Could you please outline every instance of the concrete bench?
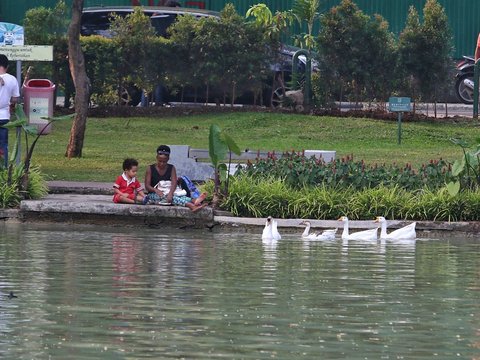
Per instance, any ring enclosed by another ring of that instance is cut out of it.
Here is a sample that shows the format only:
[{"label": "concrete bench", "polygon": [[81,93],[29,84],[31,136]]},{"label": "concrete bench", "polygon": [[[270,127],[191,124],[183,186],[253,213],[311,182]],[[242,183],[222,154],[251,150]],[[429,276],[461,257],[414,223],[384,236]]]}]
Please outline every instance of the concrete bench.
[{"label": "concrete bench", "polygon": [[[213,177],[213,167],[210,162],[209,153],[208,149],[194,149],[187,145],[169,145],[171,149],[170,159],[170,163],[174,164],[177,170],[177,176],[185,175],[194,181],[205,181]],[[238,164],[248,160],[253,161],[257,159],[267,159],[269,152],[263,151],[253,151],[247,150],[238,155],[232,153],[231,158],[233,163],[229,172],[234,172]],[[322,158],[324,161],[329,162],[335,159],[336,151],[314,150],[305,150],[305,156],[310,157],[314,156],[319,159]],[[281,150],[274,153],[281,156]],[[229,153],[224,161],[228,162],[229,157]]]},{"label": "concrete bench", "polygon": [[[271,152],[263,151],[257,151],[245,150],[239,155],[232,153],[231,156],[231,160],[237,162],[250,160],[252,161],[258,159],[266,159]],[[319,159],[322,158],[327,162],[335,159],[336,151],[310,150],[305,150],[305,156],[309,158],[309,157],[314,156]],[[209,151],[206,149],[189,149],[189,157],[197,161],[209,161]],[[284,152],[275,151],[275,154],[278,156]],[[230,154],[227,154],[226,161],[230,158]]]}]

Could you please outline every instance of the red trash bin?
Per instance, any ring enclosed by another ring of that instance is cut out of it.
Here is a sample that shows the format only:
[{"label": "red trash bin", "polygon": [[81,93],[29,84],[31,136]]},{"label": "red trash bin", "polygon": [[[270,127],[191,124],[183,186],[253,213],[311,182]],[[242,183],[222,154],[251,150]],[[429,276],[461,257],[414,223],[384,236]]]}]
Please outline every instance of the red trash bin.
[{"label": "red trash bin", "polygon": [[51,132],[51,124],[46,128],[44,127],[48,124],[48,120],[42,119],[42,117],[53,117],[54,103],[54,97],[55,85],[49,79],[30,79],[23,85],[24,106],[24,110],[30,125],[35,125],[40,133],[41,130],[43,135]]}]

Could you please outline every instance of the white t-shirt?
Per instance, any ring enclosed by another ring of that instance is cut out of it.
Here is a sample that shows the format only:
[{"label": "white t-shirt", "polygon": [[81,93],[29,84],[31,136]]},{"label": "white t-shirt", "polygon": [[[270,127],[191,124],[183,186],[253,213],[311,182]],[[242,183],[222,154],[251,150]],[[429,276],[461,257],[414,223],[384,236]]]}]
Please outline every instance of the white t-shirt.
[{"label": "white t-shirt", "polygon": [[7,73],[0,76],[3,80],[3,86],[0,79],[0,120],[10,120],[10,112],[9,108],[11,97],[20,97],[18,83],[15,77]]}]

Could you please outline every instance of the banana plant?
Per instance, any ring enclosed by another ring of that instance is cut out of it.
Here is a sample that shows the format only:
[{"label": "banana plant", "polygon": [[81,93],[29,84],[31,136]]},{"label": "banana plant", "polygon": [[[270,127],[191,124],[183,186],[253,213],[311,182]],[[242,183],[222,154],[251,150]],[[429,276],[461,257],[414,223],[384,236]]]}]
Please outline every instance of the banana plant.
[{"label": "banana plant", "polygon": [[455,144],[461,147],[463,152],[463,157],[460,159],[455,161],[452,166],[452,175],[454,180],[450,181],[446,186],[449,193],[453,196],[457,195],[462,185],[467,188],[472,188],[480,185],[480,139],[476,140],[477,144],[473,146],[473,150],[469,151],[470,145],[462,139],[451,138],[450,141]]},{"label": "banana plant", "polygon": [[[214,169],[214,184],[213,207],[215,207],[218,203],[221,192],[220,188],[222,181],[225,185],[223,193],[226,195],[228,192],[229,170],[231,163],[232,152],[240,156],[241,151],[238,146],[232,138],[224,131],[222,131],[218,125],[212,124],[210,128],[209,137],[209,156]],[[228,152],[229,154],[229,159],[228,166],[223,162]]]},{"label": "banana plant", "polygon": [[[23,104],[16,104],[14,115],[14,120],[2,126],[9,129],[21,128],[25,137],[25,157],[24,157],[21,180],[19,184],[19,191],[25,191],[28,187],[29,172],[31,163],[31,159],[36,145],[41,136],[45,133],[46,130],[53,122],[63,120],[71,120],[75,114],[51,118],[45,117],[41,118],[48,121],[42,128],[38,129],[36,125],[30,125],[27,117],[23,109]],[[21,140],[20,136],[17,136],[11,153],[9,159],[7,182],[11,185],[13,168],[15,161],[19,155],[20,144]],[[33,141],[29,145],[29,136],[33,137]]]},{"label": "banana plant", "polygon": [[277,11],[274,15],[265,3],[260,3],[259,4],[253,5],[247,10],[246,14],[246,18],[253,17],[256,24],[264,28],[265,34],[268,38],[272,39],[279,40],[282,33],[292,23],[294,19],[293,14],[289,11],[282,11],[284,12]]},{"label": "banana plant", "polygon": [[315,38],[313,35],[313,29],[316,21],[320,18],[319,9],[321,1],[319,0],[296,0],[293,5],[292,10],[291,10],[294,17],[297,21],[301,27],[305,22],[307,26],[307,33],[302,34],[297,36],[295,39],[296,44],[300,46],[301,48],[305,48],[310,51],[314,48],[315,44]]}]

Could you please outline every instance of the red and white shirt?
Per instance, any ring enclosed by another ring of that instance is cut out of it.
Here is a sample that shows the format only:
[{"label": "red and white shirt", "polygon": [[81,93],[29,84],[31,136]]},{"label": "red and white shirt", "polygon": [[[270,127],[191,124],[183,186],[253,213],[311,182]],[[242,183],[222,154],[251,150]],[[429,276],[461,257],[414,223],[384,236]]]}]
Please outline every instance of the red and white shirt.
[{"label": "red and white shirt", "polygon": [[143,190],[142,186],[138,180],[134,177],[130,179],[127,177],[125,173],[121,174],[123,175],[118,176],[113,186],[115,188],[119,190],[120,192],[130,194],[135,194],[135,191],[139,192]]}]

